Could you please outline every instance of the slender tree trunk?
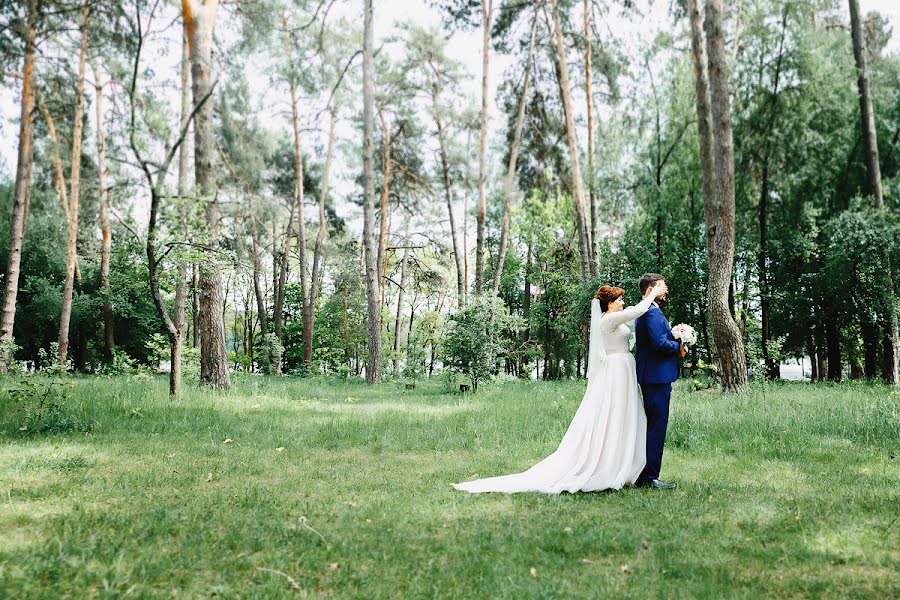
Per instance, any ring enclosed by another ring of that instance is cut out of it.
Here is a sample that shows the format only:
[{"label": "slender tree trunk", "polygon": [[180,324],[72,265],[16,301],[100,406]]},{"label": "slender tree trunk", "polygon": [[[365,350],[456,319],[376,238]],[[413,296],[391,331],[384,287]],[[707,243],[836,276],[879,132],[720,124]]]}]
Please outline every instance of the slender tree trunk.
[{"label": "slender tree trunk", "polygon": [[66,278],[64,285],[58,342],[59,346],[58,363],[66,366],[69,341],[69,333],[77,256],[77,243],[80,185],[81,142],[83,127],[84,103],[84,88],[87,53],[88,22],[90,11],[88,0],[85,0],[82,8],[81,21],[81,46],[79,60],[78,81],[76,89],[76,100],[72,138],[71,169],[70,173],[69,212],[67,239]]},{"label": "slender tree trunk", "polygon": [[595,275],[597,270],[590,259],[590,252],[587,225],[585,219],[584,199],[582,177],[579,166],[578,151],[569,83],[564,41],[561,28],[558,5],[558,0],[551,0],[553,24],[559,72],[559,83],[565,116],[567,141],[571,166],[571,180],[576,216],[576,226],[578,234],[582,273]]},{"label": "slender tree trunk", "polygon": [[769,328],[769,320],[771,305],[769,282],[768,225],[769,179],[769,160],[771,133],[775,126],[777,115],[783,57],[787,23],[787,12],[785,9],[782,15],[782,31],[773,85],[773,91],[769,119],[764,146],[762,181],[759,204],[759,237],[758,272],[760,291],[761,317],[761,348],[767,379],[776,380],[780,377],[780,370],[777,361],[770,357],[769,344],[770,333]]},{"label": "slender tree trunk", "polygon": [[180,335],[173,336],[169,334],[170,352],[170,360],[171,368],[169,380],[170,384],[169,392],[171,396],[178,396],[182,387],[183,371],[183,356],[184,336]]},{"label": "slender tree trunk", "polygon": [[854,343],[850,353],[848,355],[848,360],[850,367],[850,379],[855,380],[860,380],[864,378],[864,373],[863,366],[860,360],[858,352],[859,348],[858,343]]},{"label": "slender tree trunk", "polygon": [[348,369],[352,367],[352,363],[350,349],[349,318],[349,291],[346,285],[342,285],[343,311],[343,324],[344,352],[345,360],[348,365]]},{"label": "slender tree trunk", "polygon": [[841,349],[840,344],[840,331],[836,321],[834,306],[829,305],[827,308],[829,317],[825,320],[825,338],[828,360],[828,381],[841,382],[843,375],[843,366]]},{"label": "slender tree trunk", "polygon": [[381,383],[381,321],[380,316],[379,289],[376,241],[374,237],[374,186],[375,182],[373,144],[374,107],[373,57],[373,0],[365,0],[364,21],[363,66],[363,112],[364,128],[363,151],[364,221],[363,229],[367,294],[368,322],[368,349],[366,373],[366,381],[370,384]]},{"label": "slender tree trunk", "polygon": [[337,111],[336,107],[332,107],[330,114],[329,133],[323,174],[320,183],[320,190],[318,208],[318,229],[314,249],[309,298],[304,308],[306,312],[305,319],[308,326],[304,326],[303,335],[304,356],[307,361],[311,360],[313,349],[316,304],[321,285],[320,270],[323,266],[324,245],[327,229],[325,206],[329,191],[329,186],[333,157]]},{"label": "slender tree trunk", "polygon": [[770,336],[769,327],[769,319],[771,302],[769,293],[768,274],[768,207],[769,185],[769,171],[768,160],[763,165],[762,182],[758,211],[759,225],[759,240],[760,246],[758,256],[758,273],[760,289],[761,321],[761,350],[766,372],[767,379],[774,380],[778,378],[777,364],[770,356],[768,344]]},{"label": "slender tree trunk", "polygon": [[588,195],[590,207],[590,230],[589,234],[590,250],[590,259],[593,266],[592,273],[597,274],[599,270],[599,210],[598,201],[595,186],[593,111],[591,46],[590,37],[590,0],[584,0],[584,13],[583,17],[584,31],[585,61],[585,82],[588,149],[587,159],[588,163]]},{"label": "slender tree trunk", "polygon": [[[182,115],[178,136],[174,145],[168,148],[165,158],[158,164],[148,162],[142,157],[136,134],[136,109],[138,101],[136,88],[140,63],[140,57],[145,35],[139,19],[138,24],[139,34],[130,87],[128,93],[130,107],[129,142],[135,157],[147,179],[150,192],[150,209],[148,223],[147,239],[145,248],[151,297],[158,316],[165,329],[170,348],[170,395],[175,396],[179,395],[181,387],[183,336],[184,325],[170,316],[159,288],[159,278],[158,274],[161,258],[156,257],[157,226],[162,196],[165,192],[164,183],[175,152],[181,149],[187,135],[189,116]],[[194,114],[202,108],[211,95],[211,88],[208,93],[200,98]],[[184,292],[182,291],[180,301],[182,305],[182,322],[184,318]],[[179,271],[182,275],[182,281],[187,277],[183,271]],[[155,178],[151,170],[152,166],[156,171]],[[180,226],[184,226],[183,213]],[[184,171],[182,167],[180,177]]]},{"label": "slender tree trunk", "polygon": [[199,325],[200,313],[199,276],[199,268],[197,263],[192,263],[192,310],[193,332],[193,347],[197,348],[201,346],[200,337],[200,329]]},{"label": "slender tree trunk", "polygon": [[733,9],[733,13],[735,14],[735,20],[732,45],[731,60],[733,63],[737,58],[741,44],[741,36],[743,32],[743,24],[742,20],[744,11],[744,0],[737,0],[736,5]]},{"label": "slender tree trunk", "polygon": [[[174,309],[174,320],[178,335],[178,344],[172,346],[172,361],[176,356],[180,360],[183,353],[183,343],[187,327],[186,311],[187,291],[187,283],[190,266],[187,262],[179,261],[178,268],[179,276],[176,283]],[[178,164],[178,213],[179,217],[178,230],[183,242],[188,240],[188,187],[187,180],[189,168],[189,148],[186,136],[179,147]],[[182,130],[186,128],[191,109],[190,76],[190,60],[187,33],[185,30],[182,36],[181,83],[181,107],[180,123]],[[179,380],[181,365],[179,361]],[[176,364],[172,362],[173,370]]]},{"label": "slender tree trunk", "polygon": [[[688,0],[688,6],[691,34],[692,62],[696,104],[702,191],[704,204],[707,255],[711,256],[714,252],[713,243],[718,212],[718,200],[715,181],[715,162],[713,151],[712,117],[707,69],[707,59],[702,19],[697,0]],[[718,365],[718,354],[715,348],[715,338],[709,340],[709,352],[714,364]],[[706,332],[706,310],[703,315],[704,325],[704,332]],[[709,305],[709,293],[707,303]]]},{"label": "slender tree trunk", "polygon": [[[394,376],[399,375],[400,363],[399,357],[401,330],[402,313],[404,304],[406,272],[408,260],[409,249],[407,246],[404,250],[400,266],[400,277],[397,302],[393,345],[394,358],[392,363]],[[408,242],[409,221],[407,221],[407,232],[405,238]]]},{"label": "slender tree trunk", "polygon": [[95,80],[95,96],[98,173],[99,219],[99,224],[101,232],[101,251],[100,274],[101,293],[103,298],[102,312],[104,327],[104,362],[111,364],[113,360],[113,351],[115,347],[114,334],[114,314],[111,302],[110,280],[111,230],[108,216],[109,206],[108,190],[106,183],[106,152],[104,128],[103,85],[101,81],[101,73],[96,64],[92,64]]},{"label": "slender tree trunk", "polygon": [[497,261],[492,283],[492,295],[496,296],[498,293],[504,267],[508,244],[510,215],[515,175],[518,155],[524,118],[531,72],[531,66],[535,41],[537,18],[535,14],[532,26],[528,56],[525,66],[525,73],[520,96],[514,134],[510,154],[505,185],[504,201]]},{"label": "slender tree trunk", "polygon": [[464,283],[464,288],[468,294],[468,226],[468,214],[469,199],[468,190],[466,190],[463,197],[462,226],[462,244]]},{"label": "slender tree trunk", "polygon": [[857,70],[857,77],[858,92],[861,111],[861,124],[865,153],[865,160],[867,169],[869,193],[873,196],[876,208],[881,208],[883,204],[883,198],[882,187],[873,104],[870,86],[866,52],[866,42],[861,21],[858,0],[848,0],[850,10],[852,42]]},{"label": "slender tree trunk", "polygon": [[415,313],[417,308],[418,298],[417,294],[410,303],[410,316],[407,331],[407,356],[409,356],[410,342],[412,339],[414,320]]},{"label": "slender tree trunk", "polygon": [[262,287],[261,276],[261,264],[258,240],[257,237],[257,222],[251,201],[250,209],[251,213],[251,240],[253,256],[253,273],[252,273],[254,292],[257,306],[257,312],[260,325],[261,340],[263,347],[262,359],[264,364],[262,369],[264,373],[269,373],[271,369],[271,358],[269,354],[266,338],[268,334],[268,321],[265,300],[265,294]]},{"label": "slender tree trunk", "polygon": [[818,367],[819,379],[822,381],[827,381],[829,377],[829,362],[827,338],[826,326],[823,318],[824,308],[820,306],[818,309],[818,318],[815,329],[817,355],[818,359]]},{"label": "slender tree trunk", "polygon": [[864,313],[861,317],[861,329],[864,359],[864,374],[866,378],[874,380],[878,374],[878,328],[876,320],[869,313]]},{"label": "slender tree trunk", "polygon": [[[213,124],[214,102],[211,96],[213,85],[212,43],[218,0],[182,0],[182,12],[188,35],[192,74],[192,92],[194,105],[206,98],[206,100],[194,116],[195,166],[195,178],[198,191],[205,203],[205,217],[211,244],[219,244],[220,212],[217,196],[217,188],[215,164],[216,152]],[[199,323],[201,342],[201,384],[214,389],[229,389],[230,379],[225,342],[223,285],[221,273],[215,256],[209,263],[202,266],[200,273],[200,318]]]},{"label": "slender tree trunk", "polygon": [[151,201],[146,248],[149,282],[152,300],[165,329],[170,348],[171,369],[169,379],[169,392],[171,396],[180,396],[182,372],[182,355],[183,339],[176,323],[170,317],[159,287],[159,278],[158,274],[159,260],[156,255],[157,225],[161,198],[157,187],[151,185]]},{"label": "slender tree trunk", "polygon": [[13,333],[15,319],[22,250],[29,203],[32,177],[35,97],[33,83],[34,65],[36,53],[36,11],[35,0],[30,0],[28,6],[28,22],[25,41],[25,53],[23,69],[18,155],[12,214],[10,229],[10,247],[5,279],[2,319],[0,323],[0,373],[6,373],[12,359]]},{"label": "slender tree trunk", "polygon": [[[279,263],[277,279],[275,283],[273,314],[273,326],[274,334],[279,343],[282,343],[283,319],[284,321],[283,311],[285,295],[285,290],[287,283],[288,267],[296,203],[296,199],[292,197],[289,213],[289,218],[285,230],[283,247]],[[275,373],[280,376],[283,371],[283,362],[280,354],[275,360]]]},{"label": "slender tree trunk", "polygon": [[486,164],[488,125],[489,89],[488,82],[490,50],[490,34],[492,19],[493,0],[482,0],[482,74],[480,127],[479,140],[479,191],[476,218],[477,229],[476,238],[476,258],[475,293],[478,297],[483,293],[484,287],[486,198],[486,181],[487,177]]},{"label": "slender tree trunk", "polygon": [[[532,241],[530,238],[527,243],[527,252],[524,279],[523,306],[523,315],[525,326],[522,335],[522,348],[526,347],[530,339],[531,329],[530,323],[531,295],[532,249]],[[522,373],[528,373],[527,367],[528,363],[527,358],[524,353],[520,361]]]},{"label": "slender tree trunk", "polygon": [[[294,141],[294,165],[295,171],[294,194],[294,200],[297,216],[298,238],[297,242],[301,288],[301,298],[304,339],[307,335],[306,331],[311,328],[306,308],[309,302],[310,278],[307,272],[306,263],[306,236],[304,211],[304,195],[303,182],[304,176],[303,155],[299,122],[299,108],[296,85],[292,80],[291,85],[292,125]],[[304,343],[302,361],[305,367],[309,368],[311,364],[311,346],[308,354]]]},{"label": "slender tree trunk", "polygon": [[433,83],[433,100],[434,118],[438,134],[439,152],[441,162],[442,180],[446,199],[456,272],[457,286],[457,302],[459,307],[464,306],[466,290],[464,278],[465,274],[464,257],[460,247],[459,238],[454,216],[452,188],[449,173],[449,167],[446,151],[443,126],[438,111],[437,101],[440,90],[438,83]]},{"label": "slender tree trunk", "polygon": [[[883,316],[882,357],[882,378],[885,382],[897,385],[900,380],[898,358],[900,358],[900,332],[898,332],[897,300],[894,296],[887,301],[892,303],[885,307]],[[888,289],[893,289],[893,283],[891,279],[884,285]]]},{"label": "slender tree trunk", "polygon": [[653,89],[655,104],[655,111],[656,115],[655,122],[656,143],[655,170],[655,242],[657,262],[657,272],[663,272],[665,265],[664,254],[662,244],[662,201],[661,178],[663,166],[662,155],[661,114],[659,101],[656,95],[656,89],[651,72],[648,65],[648,71]]},{"label": "slender tree trunk", "polygon": [[807,345],[810,362],[810,377],[811,381],[819,381],[818,358],[815,345],[814,336],[810,335],[807,340]]},{"label": "slender tree trunk", "polygon": [[379,280],[380,298],[380,307],[384,307],[385,301],[387,266],[387,250],[388,230],[390,211],[390,184],[392,176],[392,166],[391,149],[394,137],[384,116],[383,111],[379,109],[378,113],[383,132],[382,155],[382,185],[380,201],[379,240],[377,259],[377,263],[380,270]]},{"label": "slender tree trunk", "polygon": [[731,122],[731,114],[721,0],[707,0],[705,22],[712,130],[713,152],[715,159],[716,203],[714,215],[707,211],[707,233],[713,237],[709,257],[709,294],[712,328],[720,363],[723,389],[727,392],[742,392],[746,390],[747,382],[746,362],[743,344],[737,325],[729,310],[728,293],[733,269],[735,233],[735,208],[734,153]]}]

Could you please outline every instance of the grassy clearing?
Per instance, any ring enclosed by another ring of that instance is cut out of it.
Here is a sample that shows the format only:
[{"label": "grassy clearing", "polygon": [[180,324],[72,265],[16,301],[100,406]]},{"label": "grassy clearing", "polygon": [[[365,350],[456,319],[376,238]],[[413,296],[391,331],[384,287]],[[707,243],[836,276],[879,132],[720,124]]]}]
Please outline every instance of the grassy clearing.
[{"label": "grassy clearing", "polygon": [[738,399],[676,389],[663,475],[680,483],[675,493],[642,490],[557,496],[472,496],[451,490],[451,482],[525,469],[554,449],[583,394],[584,383],[506,382],[486,386],[477,396],[449,394],[435,381],[410,391],[392,383],[375,388],[341,381],[241,378],[229,396],[192,390],[180,402],[167,399],[165,381],[123,376],[112,379],[76,379],[66,391],[65,411],[91,430],[24,436],[16,430],[16,402],[0,404],[0,408],[0,597],[270,597],[503,597],[744,598],[775,597],[900,598],[900,466],[900,393],[887,387],[863,385],[773,384]]}]

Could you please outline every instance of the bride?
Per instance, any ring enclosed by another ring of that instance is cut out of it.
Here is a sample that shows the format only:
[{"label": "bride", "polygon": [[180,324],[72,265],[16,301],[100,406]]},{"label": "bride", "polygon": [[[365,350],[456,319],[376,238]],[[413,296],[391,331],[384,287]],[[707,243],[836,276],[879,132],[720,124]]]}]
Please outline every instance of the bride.
[{"label": "bride", "polygon": [[526,471],[520,473],[454,484],[456,489],[473,493],[492,492],[514,493],[521,492],[554,493],[619,489],[636,481],[646,462],[646,434],[647,422],[637,382],[634,358],[630,351],[630,329],[625,325],[647,312],[654,300],[668,291],[662,280],[635,306],[624,309],[624,289],[604,285],[598,289],[592,302],[590,330],[587,388],[581,403],[557,450],[548,457]]}]

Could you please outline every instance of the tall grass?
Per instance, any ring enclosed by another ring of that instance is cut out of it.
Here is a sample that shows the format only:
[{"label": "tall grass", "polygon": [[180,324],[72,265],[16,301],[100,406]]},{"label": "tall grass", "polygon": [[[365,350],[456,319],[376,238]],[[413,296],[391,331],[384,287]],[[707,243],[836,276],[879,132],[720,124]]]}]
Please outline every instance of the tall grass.
[{"label": "tall grass", "polygon": [[[900,597],[898,533],[900,397],[895,389],[874,385],[768,384],[738,398],[676,387],[662,476],[680,483],[673,493],[630,489],[610,494],[471,496],[452,490],[450,482],[525,469],[554,450],[584,392],[582,382],[495,382],[473,395],[448,394],[443,384],[426,382],[413,391],[391,382],[375,388],[341,380],[241,377],[229,395],[190,389],[181,400],[169,400],[163,379],[124,377],[73,379],[60,403],[73,423],[90,426],[31,433],[18,429],[22,398],[0,401],[0,597],[215,597],[623,597],[627,598]],[[16,380],[3,380],[0,388],[16,386]]]}]

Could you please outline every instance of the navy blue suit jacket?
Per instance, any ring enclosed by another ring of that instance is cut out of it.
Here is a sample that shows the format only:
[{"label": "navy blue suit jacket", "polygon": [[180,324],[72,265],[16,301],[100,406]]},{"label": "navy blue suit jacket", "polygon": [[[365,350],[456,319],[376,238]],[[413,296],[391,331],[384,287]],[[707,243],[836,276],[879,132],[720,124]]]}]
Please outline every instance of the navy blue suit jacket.
[{"label": "navy blue suit jacket", "polygon": [[654,304],[650,308],[647,313],[637,318],[635,327],[636,343],[636,370],[638,384],[661,384],[674,382],[678,377],[681,344],[673,337],[670,325],[660,309]]}]

